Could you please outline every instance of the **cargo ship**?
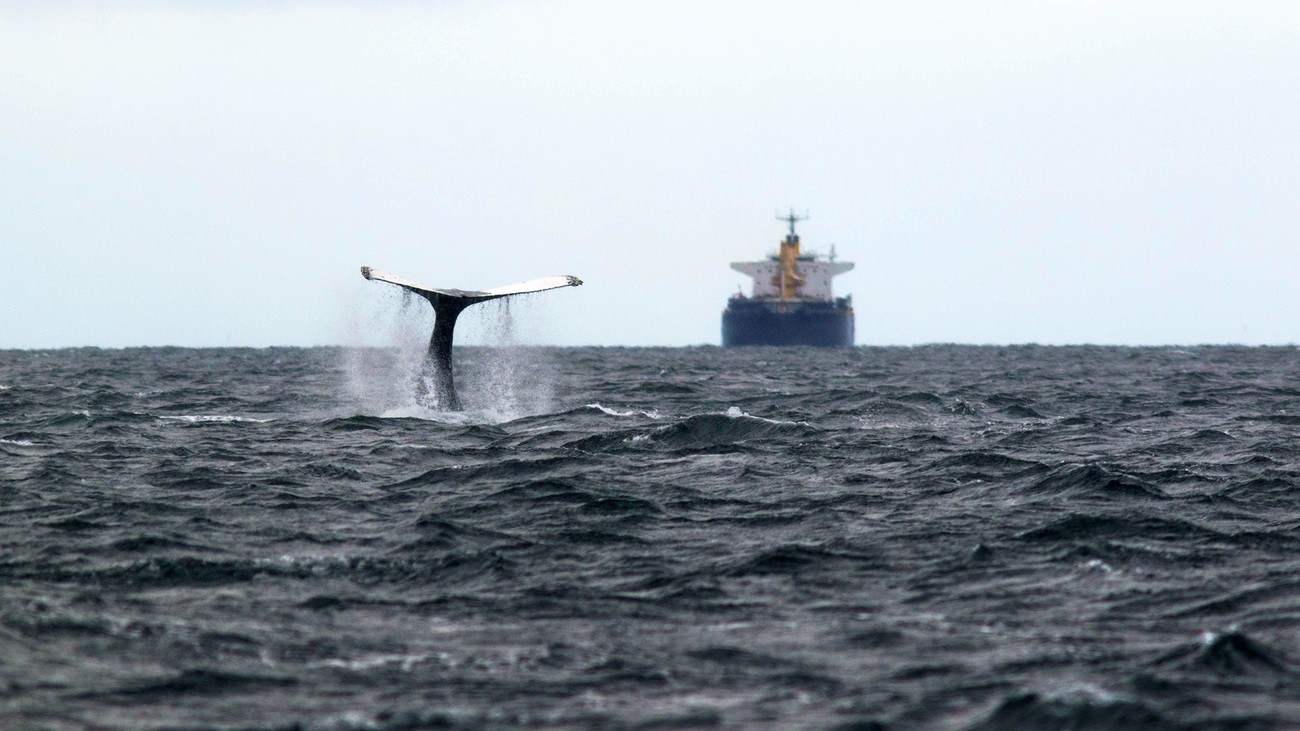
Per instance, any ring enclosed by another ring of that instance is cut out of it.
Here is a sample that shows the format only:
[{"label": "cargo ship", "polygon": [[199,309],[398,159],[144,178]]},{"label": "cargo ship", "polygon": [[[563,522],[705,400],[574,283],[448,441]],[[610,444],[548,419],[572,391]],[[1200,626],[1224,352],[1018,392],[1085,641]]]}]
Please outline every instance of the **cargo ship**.
[{"label": "cargo ship", "polygon": [[836,261],[833,247],[828,257],[802,253],[794,225],[808,216],[798,217],[791,210],[790,215],[777,218],[788,223],[789,230],[777,253],[762,261],[731,263],[731,268],[754,279],[750,297],[739,292],[731,297],[722,315],[722,343],[724,347],[755,345],[846,347],[854,345],[855,329],[851,295],[835,298],[831,284],[833,277],[851,270],[854,263]]}]

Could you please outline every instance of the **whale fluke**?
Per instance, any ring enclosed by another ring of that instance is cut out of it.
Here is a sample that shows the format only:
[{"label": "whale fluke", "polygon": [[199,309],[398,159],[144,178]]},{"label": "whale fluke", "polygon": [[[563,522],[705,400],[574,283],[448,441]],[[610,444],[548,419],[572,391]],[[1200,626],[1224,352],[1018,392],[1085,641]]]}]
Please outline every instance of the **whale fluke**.
[{"label": "whale fluke", "polygon": [[557,288],[582,285],[582,280],[569,275],[547,277],[485,290],[467,290],[427,287],[393,274],[362,266],[361,273],[366,280],[387,282],[402,287],[427,299],[435,311],[435,321],[426,359],[426,367],[432,366],[437,402],[445,410],[460,410],[461,406],[455,389],[452,365],[452,345],[455,323],[461,311],[473,304],[514,295],[544,291]]}]

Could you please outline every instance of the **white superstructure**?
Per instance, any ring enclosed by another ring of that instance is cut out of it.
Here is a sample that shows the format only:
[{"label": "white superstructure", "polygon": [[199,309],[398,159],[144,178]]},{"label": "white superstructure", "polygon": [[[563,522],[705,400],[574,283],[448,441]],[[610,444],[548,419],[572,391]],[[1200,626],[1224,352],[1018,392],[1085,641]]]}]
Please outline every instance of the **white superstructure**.
[{"label": "white superstructure", "polygon": [[829,259],[821,259],[815,255],[801,255],[799,237],[795,234],[794,223],[802,218],[791,215],[780,219],[789,222],[789,234],[781,243],[780,252],[764,261],[744,262],[735,262],[730,265],[732,269],[753,278],[752,299],[808,300],[833,301],[832,278],[853,269],[854,263],[833,261],[833,256]]},{"label": "white superstructure", "polygon": [[[818,261],[812,257],[799,257],[794,264],[795,275],[803,280],[803,284],[794,288],[790,298],[823,300],[828,301],[833,300],[832,278],[854,269],[854,263],[842,262]],[[731,263],[731,268],[754,279],[751,298],[781,298],[780,285],[782,266],[778,256],[765,261]]]}]

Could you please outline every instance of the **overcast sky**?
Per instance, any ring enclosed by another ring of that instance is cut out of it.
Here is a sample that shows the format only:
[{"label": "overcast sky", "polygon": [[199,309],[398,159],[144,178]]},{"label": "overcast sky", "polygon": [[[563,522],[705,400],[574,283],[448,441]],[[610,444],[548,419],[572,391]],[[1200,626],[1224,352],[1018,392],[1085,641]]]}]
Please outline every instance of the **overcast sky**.
[{"label": "overcast sky", "polygon": [[[800,231],[806,249],[835,249],[858,267],[835,284],[855,298],[858,343],[1286,343],[1300,341],[1300,8],[1294,1],[760,2],[486,2],[437,3],[141,2],[0,2],[0,347],[384,344],[401,312],[391,287],[360,278],[363,263],[434,286],[484,288],[551,274],[577,274],[585,286],[533,296],[512,311],[527,341],[569,345],[718,343],[720,309],[745,278],[727,264],[769,254],[784,233],[776,208],[812,212]],[[481,317],[464,329],[466,343],[491,339]]]}]

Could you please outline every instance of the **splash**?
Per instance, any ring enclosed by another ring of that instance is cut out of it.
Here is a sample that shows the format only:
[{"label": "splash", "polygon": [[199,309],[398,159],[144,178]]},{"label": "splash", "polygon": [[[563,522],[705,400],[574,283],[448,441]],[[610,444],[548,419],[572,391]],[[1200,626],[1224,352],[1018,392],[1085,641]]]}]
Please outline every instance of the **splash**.
[{"label": "splash", "polygon": [[482,333],[484,345],[462,349],[458,378],[463,379],[463,398],[468,408],[509,415],[514,418],[551,412],[553,406],[556,369],[550,350],[521,342],[519,321],[532,319],[528,311],[534,303],[534,298],[526,296],[496,300],[485,303],[472,312]]},{"label": "splash", "polygon": [[389,418],[416,418],[450,424],[498,423],[552,411],[555,367],[551,350],[520,343],[515,316],[523,298],[504,298],[483,303],[465,312],[468,329],[482,345],[456,346],[456,377],[465,411],[448,413],[437,402],[432,373],[426,362],[428,332],[432,323],[432,313],[423,299],[397,288],[367,320],[367,338],[385,343],[385,347],[345,349],[342,357],[349,399],[358,413]]},{"label": "splash", "polygon": [[424,382],[423,363],[427,349],[427,334],[432,324],[432,313],[423,301],[403,289],[385,290],[363,320],[353,325],[361,331],[353,340],[380,344],[379,347],[355,347],[342,350],[340,368],[344,372],[347,401],[361,414],[380,415],[396,409],[433,407],[426,395],[432,391]]}]

